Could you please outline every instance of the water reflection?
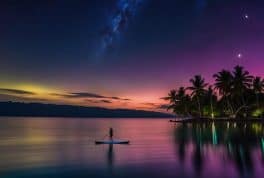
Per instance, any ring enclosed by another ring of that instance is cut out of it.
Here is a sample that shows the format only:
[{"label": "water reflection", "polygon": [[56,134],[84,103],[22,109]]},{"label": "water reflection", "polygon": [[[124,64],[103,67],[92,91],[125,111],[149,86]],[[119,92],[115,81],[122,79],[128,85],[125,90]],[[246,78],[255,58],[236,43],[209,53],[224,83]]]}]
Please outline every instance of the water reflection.
[{"label": "water reflection", "polygon": [[[173,125],[165,119],[84,119],[69,118],[67,119],[55,118],[9,118],[0,120],[0,166],[1,178],[22,177],[34,177],[38,178],[47,177],[59,177],[76,178],[74,177],[113,178],[133,177],[142,178],[148,177],[159,178],[173,178],[177,177],[200,178],[206,178],[210,177],[219,178],[225,177],[232,178],[249,177],[262,178],[264,173],[264,127],[260,124],[238,124],[230,123],[208,124],[179,124]],[[119,138],[129,138],[131,142],[130,146],[122,145],[94,145],[94,138],[100,138],[110,126],[114,127]]]},{"label": "water reflection", "polygon": [[187,135],[187,126],[186,124],[182,124],[180,128],[179,126],[176,130],[175,128],[175,138],[174,140],[177,145],[179,143],[178,153],[180,161],[183,162],[185,161],[185,146],[187,143],[187,138],[188,140]]},{"label": "water reflection", "polygon": [[175,142],[178,148],[178,154],[179,160],[183,163],[185,160],[186,154],[192,154],[191,158],[193,163],[193,167],[198,177],[203,170],[204,161],[209,159],[205,158],[207,157],[209,151],[213,149],[223,148],[223,157],[231,161],[237,170],[241,177],[249,177],[254,176],[254,164],[253,155],[256,150],[261,150],[262,156],[262,162],[264,157],[264,138],[264,131],[263,124],[248,124],[226,123],[206,123],[200,124],[194,123],[196,124],[184,124],[176,125],[174,132]]},{"label": "water reflection", "polygon": [[109,144],[108,149],[107,157],[108,165],[111,169],[113,167],[114,159],[113,144]]}]

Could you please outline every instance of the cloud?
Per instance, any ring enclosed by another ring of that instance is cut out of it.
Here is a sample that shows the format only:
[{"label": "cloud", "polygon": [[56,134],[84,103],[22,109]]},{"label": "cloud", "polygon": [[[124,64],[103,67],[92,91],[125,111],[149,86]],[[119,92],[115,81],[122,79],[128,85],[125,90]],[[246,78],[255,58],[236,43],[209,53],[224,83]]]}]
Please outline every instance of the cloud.
[{"label": "cloud", "polygon": [[11,101],[16,102],[47,102],[45,103],[49,102],[48,100],[41,98],[29,98],[24,95],[18,95],[4,94],[0,94],[0,101],[3,102]]},{"label": "cloud", "polygon": [[157,106],[159,104],[155,103],[149,103],[151,102],[147,103],[141,103],[144,105],[153,106]]},{"label": "cloud", "polygon": [[84,102],[97,103],[98,103],[98,100],[86,99],[85,98]]},{"label": "cloud", "polygon": [[107,98],[104,96],[92,93],[78,92],[76,93],[69,93],[65,94],[51,93],[51,95],[56,96],[67,98]]},{"label": "cloud", "polygon": [[131,99],[125,98],[125,99],[122,100],[126,101],[131,101]]},{"label": "cloud", "polygon": [[114,99],[119,100],[121,98],[117,97],[111,97],[111,99]]},{"label": "cloud", "polygon": [[116,100],[120,100],[129,101],[132,100],[127,98],[113,97],[106,97],[108,98]]},{"label": "cloud", "polygon": [[104,100],[98,100],[94,99],[96,100],[92,99],[88,99],[84,100],[85,102],[96,103],[104,103],[108,104],[112,103],[112,101],[103,99]]},{"label": "cloud", "polygon": [[170,106],[167,104],[162,104],[158,106],[157,109],[166,109]]},{"label": "cloud", "polygon": [[56,96],[58,96],[66,98],[89,98],[104,99],[121,100],[126,101],[130,101],[131,99],[126,98],[122,98],[114,96],[106,96],[94,93],[86,92],[72,92],[74,93],[61,94],[55,93],[51,93],[51,95]]},{"label": "cloud", "polygon": [[76,92],[78,93],[70,93],[68,96],[68,97],[73,98],[105,98],[107,97],[98,94],[92,93],[80,92]]},{"label": "cloud", "polygon": [[164,104],[156,103],[146,102],[148,103],[142,103],[142,104],[147,106],[150,107],[154,108],[155,109],[167,109],[169,105],[168,104]]},{"label": "cloud", "polygon": [[109,100],[100,100],[101,102],[106,103],[113,103]]},{"label": "cloud", "polygon": [[35,93],[33,92],[23,90],[15,89],[4,88],[0,88],[0,93],[5,94],[9,94],[13,95],[11,94],[22,95],[35,95]]}]

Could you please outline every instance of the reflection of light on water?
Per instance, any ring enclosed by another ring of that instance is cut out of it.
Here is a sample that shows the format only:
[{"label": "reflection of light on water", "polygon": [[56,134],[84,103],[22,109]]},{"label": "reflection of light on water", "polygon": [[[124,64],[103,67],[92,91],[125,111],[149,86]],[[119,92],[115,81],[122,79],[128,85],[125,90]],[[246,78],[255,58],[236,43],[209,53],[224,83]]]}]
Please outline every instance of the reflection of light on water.
[{"label": "reflection of light on water", "polygon": [[212,134],[213,144],[216,145],[217,143],[217,134],[214,122],[212,125]]},{"label": "reflection of light on water", "polygon": [[245,157],[244,150],[242,146],[239,146],[239,153],[241,160],[243,168],[247,167],[246,166],[246,162]]},{"label": "reflection of light on water", "polygon": [[264,154],[264,138],[261,138],[261,149]]},{"label": "reflection of light on water", "polygon": [[231,153],[233,153],[233,150],[232,145],[229,141],[228,146],[228,151]]},{"label": "reflection of light on water", "polygon": [[55,140],[49,137],[41,136],[29,136],[25,138],[12,138],[4,140],[3,139],[0,143],[0,146],[4,146],[21,145],[32,145],[45,144],[49,144],[53,141]]},{"label": "reflection of light on water", "polygon": [[262,125],[258,124],[254,123],[256,124],[252,124],[252,127],[257,134],[261,134],[262,132]]},{"label": "reflection of light on water", "polygon": [[[61,171],[67,177],[72,178],[74,177],[65,173],[65,167],[70,168],[74,173],[94,174],[94,177],[119,177],[122,173],[122,177],[143,177],[141,173],[145,173],[144,177],[167,177],[168,173],[172,177],[192,177],[201,174],[200,177],[235,177],[256,175],[256,178],[262,178],[263,172],[263,165],[259,158],[259,153],[264,151],[264,147],[263,126],[260,124],[255,126],[248,124],[246,130],[242,124],[237,124],[236,130],[231,123],[195,124],[186,125],[176,124],[175,126],[168,123],[166,119],[73,119],[24,119],[1,120],[0,129],[0,172],[15,172],[23,169],[28,173],[25,177],[39,177],[31,174],[37,170],[46,167],[45,173],[46,177],[64,177],[56,173]],[[93,138],[97,138],[106,132],[109,126],[113,126],[119,137],[131,140],[132,145],[116,145],[112,147],[108,145],[95,146]],[[262,129],[262,133],[253,128],[257,126],[257,130]],[[56,168],[55,174],[54,172],[49,168]],[[8,177],[16,177],[12,175]]]},{"label": "reflection of light on water", "polygon": [[107,155],[107,161],[110,168],[112,168],[114,161],[114,155],[113,148],[113,144],[109,144]]}]

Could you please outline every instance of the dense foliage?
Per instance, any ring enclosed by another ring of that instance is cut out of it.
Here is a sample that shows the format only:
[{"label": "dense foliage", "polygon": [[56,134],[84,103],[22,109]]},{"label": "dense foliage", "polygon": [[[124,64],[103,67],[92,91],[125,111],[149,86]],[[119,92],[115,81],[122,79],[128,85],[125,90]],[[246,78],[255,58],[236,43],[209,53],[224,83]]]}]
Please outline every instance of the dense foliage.
[{"label": "dense foliage", "polygon": [[217,117],[229,117],[233,118],[250,117],[262,117],[264,114],[264,93],[263,95],[264,87],[264,80],[260,77],[255,77],[250,75],[248,71],[241,66],[235,66],[233,71],[223,70],[213,75],[215,82],[213,85],[209,85],[201,75],[195,75],[194,78],[190,79],[190,87],[181,87],[178,89],[174,89],[170,91],[167,97],[163,98],[169,102],[168,110],[172,110],[176,115],[183,117],[188,117],[192,116],[197,117],[208,117],[212,118]]}]

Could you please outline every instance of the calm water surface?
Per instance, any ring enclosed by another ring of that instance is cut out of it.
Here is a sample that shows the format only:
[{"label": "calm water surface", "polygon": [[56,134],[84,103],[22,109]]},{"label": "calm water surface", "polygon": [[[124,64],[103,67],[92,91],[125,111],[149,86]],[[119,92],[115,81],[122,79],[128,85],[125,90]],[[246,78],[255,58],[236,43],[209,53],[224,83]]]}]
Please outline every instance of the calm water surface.
[{"label": "calm water surface", "polygon": [[[217,178],[230,177],[234,178],[239,177],[253,177],[260,178],[264,177],[264,127],[260,124],[233,124],[229,123],[213,124],[190,124],[186,125],[169,123],[166,119],[84,119],[70,118],[66,119],[60,118],[6,118],[2,117],[0,120],[0,174],[1,178],[26,177],[43,178],[64,177],[70,178],[85,177],[91,177],[95,178],[100,177],[127,177],[148,178],[152,177],[167,178],[177,177],[204,178],[212,177]],[[129,139],[132,143],[129,145],[95,145],[93,140],[104,138],[110,126],[114,128],[116,138]]]}]

